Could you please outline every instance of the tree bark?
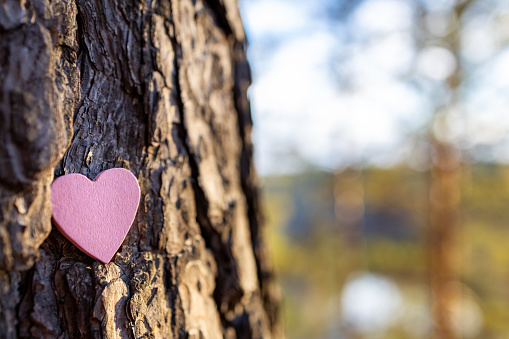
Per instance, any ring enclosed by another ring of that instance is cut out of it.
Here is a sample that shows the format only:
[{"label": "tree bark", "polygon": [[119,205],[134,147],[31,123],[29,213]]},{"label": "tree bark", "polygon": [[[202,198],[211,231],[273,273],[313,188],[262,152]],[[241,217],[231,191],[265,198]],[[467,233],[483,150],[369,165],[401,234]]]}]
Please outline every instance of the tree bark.
[{"label": "tree bark", "polygon": [[[251,120],[246,90],[250,83],[250,73],[245,57],[246,40],[235,0],[104,0],[0,0],[0,338],[266,338],[283,336],[278,315],[278,291],[262,239],[256,175],[252,165]],[[81,173],[92,179],[100,172],[113,167],[127,168],[137,176],[141,190],[141,200],[137,216],[124,242],[110,263],[102,264],[82,253],[53,227],[51,221],[50,186],[54,177],[70,173]]]}]

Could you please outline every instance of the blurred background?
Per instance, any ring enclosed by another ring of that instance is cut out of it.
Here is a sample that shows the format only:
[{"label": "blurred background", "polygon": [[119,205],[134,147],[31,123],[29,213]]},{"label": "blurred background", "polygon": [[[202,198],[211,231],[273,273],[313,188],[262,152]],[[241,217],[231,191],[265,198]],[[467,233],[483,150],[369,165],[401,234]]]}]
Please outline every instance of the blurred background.
[{"label": "blurred background", "polygon": [[249,44],[248,54],[254,82],[249,90],[254,123],[255,162],[262,181],[267,237],[282,287],[284,319],[288,338],[509,338],[509,0],[239,0]]}]

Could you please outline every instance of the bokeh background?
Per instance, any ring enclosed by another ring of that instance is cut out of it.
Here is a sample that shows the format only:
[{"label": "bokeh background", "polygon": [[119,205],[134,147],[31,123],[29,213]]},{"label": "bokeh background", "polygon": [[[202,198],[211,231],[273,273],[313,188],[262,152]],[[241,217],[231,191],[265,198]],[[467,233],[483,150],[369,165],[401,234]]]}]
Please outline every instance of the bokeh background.
[{"label": "bokeh background", "polygon": [[239,0],[239,4],[249,42],[248,55],[254,81],[249,90],[253,113],[256,168],[261,178],[267,228],[265,233],[282,288],[284,321],[288,338],[509,338],[509,0]]}]

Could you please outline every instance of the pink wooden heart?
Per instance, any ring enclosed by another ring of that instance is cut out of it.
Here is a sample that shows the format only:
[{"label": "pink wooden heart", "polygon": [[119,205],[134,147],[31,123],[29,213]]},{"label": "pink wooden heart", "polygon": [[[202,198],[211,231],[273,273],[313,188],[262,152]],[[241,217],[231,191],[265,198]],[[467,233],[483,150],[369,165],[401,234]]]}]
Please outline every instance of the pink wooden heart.
[{"label": "pink wooden heart", "polygon": [[55,179],[51,186],[51,200],[53,207],[53,220],[60,231],[74,244],[81,250],[90,256],[105,263],[109,262],[124,240],[136,215],[140,197],[140,189],[136,178],[130,171],[120,168],[114,168],[99,173],[93,182],[82,174],[71,174],[62,176]]}]

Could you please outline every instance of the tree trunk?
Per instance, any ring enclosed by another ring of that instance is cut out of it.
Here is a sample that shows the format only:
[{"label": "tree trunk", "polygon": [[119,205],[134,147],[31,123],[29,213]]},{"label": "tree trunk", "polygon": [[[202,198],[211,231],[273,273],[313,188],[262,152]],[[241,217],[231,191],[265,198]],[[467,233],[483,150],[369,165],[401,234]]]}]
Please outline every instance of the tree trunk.
[{"label": "tree trunk", "polygon": [[[245,57],[245,36],[235,0],[133,0],[129,1],[47,0],[0,0],[0,338],[266,338],[282,336],[278,315],[278,292],[261,237],[256,175],[252,166],[251,122],[246,90],[251,80]],[[100,172],[113,167],[125,167],[137,176],[141,190],[141,200],[137,216],[124,242],[110,263],[105,265],[85,255],[51,225],[50,185],[54,177],[70,173],[81,173],[92,179]]]}]

